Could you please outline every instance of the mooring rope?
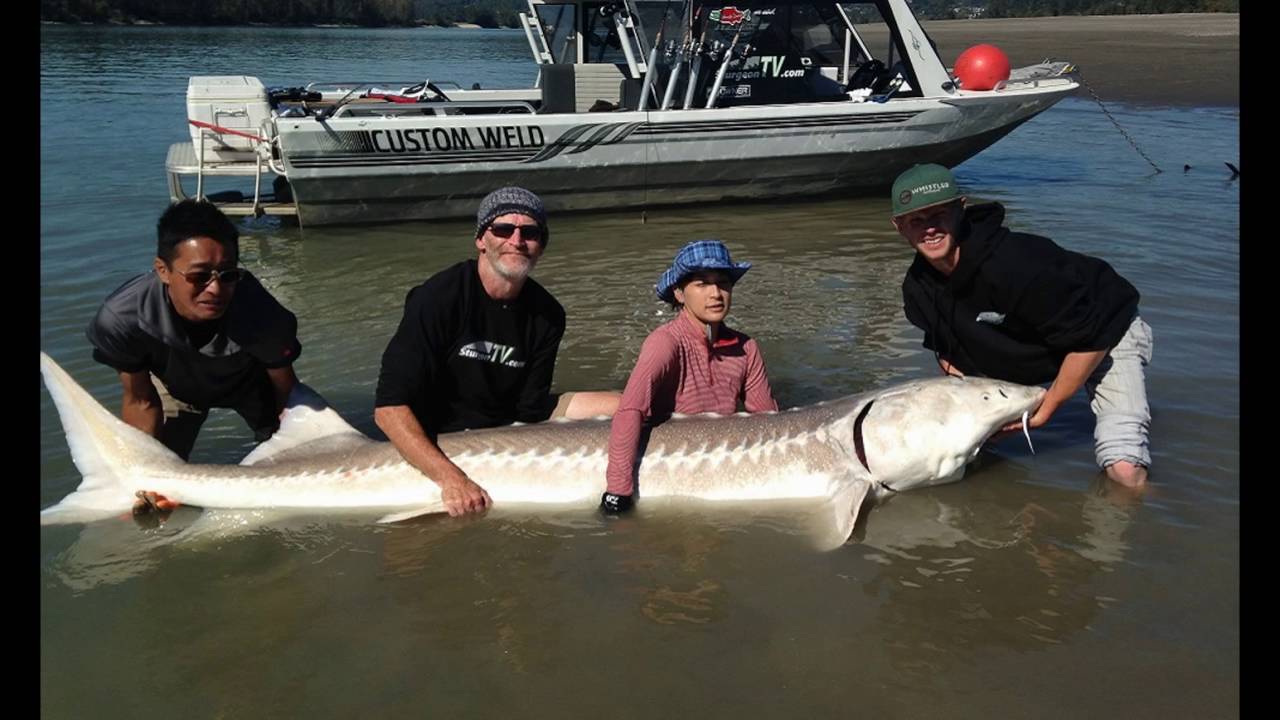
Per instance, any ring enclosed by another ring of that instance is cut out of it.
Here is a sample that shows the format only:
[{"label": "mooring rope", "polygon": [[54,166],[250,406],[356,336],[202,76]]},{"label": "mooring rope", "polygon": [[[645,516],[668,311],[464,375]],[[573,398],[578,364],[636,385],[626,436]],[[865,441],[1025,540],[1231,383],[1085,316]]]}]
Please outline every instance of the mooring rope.
[{"label": "mooring rope", "polygon": [[1138,154],[1152,166],[1156,173],[1163,172],[1139,146],[1136,142],[1124,129],[1106,107],[1093,89],[1084,79],[1082,74],[1077,68],[1077,77],[1079,77],[1081,83],[1087,90],[1102,111],[1117,129],[1125,138]]}]

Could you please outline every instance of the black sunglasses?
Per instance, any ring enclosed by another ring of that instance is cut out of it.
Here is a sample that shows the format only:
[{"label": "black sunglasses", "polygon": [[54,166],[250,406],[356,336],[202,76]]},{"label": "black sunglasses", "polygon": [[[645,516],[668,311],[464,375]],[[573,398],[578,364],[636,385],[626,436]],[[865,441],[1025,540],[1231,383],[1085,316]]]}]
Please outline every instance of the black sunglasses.
[{"label": "black sunglasses", "polygon": [[511,223],[494,223],[489,226],[490,232],[495,236],[502,239],[506,239],[512,237],[516,230],[520,231],[523,238],[527,241],[539,241],[542,237],[543,231],[539,225],[533,224],[519,225]]},{"label": "black sunglasses", "polygon": [[237,283],[243,276],[244,270],[237,268],[222,270],[201,270],[185,272],[177,270],[173,271],[183,276],[190,283],[197,287],[202,288],[212,283],[215,277],[224,285]]}]

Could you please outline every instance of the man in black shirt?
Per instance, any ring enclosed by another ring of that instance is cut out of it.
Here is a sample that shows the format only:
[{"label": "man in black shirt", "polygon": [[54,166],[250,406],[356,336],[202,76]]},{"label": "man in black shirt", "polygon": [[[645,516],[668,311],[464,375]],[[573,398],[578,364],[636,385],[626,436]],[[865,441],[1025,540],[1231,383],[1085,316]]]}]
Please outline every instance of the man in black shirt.
[{"label": "man in black shirt", "polygon": [[1111,479],[1128,487],[1144,486],[1151,461],[1148,443],[1150,416],[1145,387],[1145,367],[1151,360],[1152,334],[1138,314],[1139,292],[1103,260],[1063,249],[1045,237],[1012,232],[1003,226],[1004,208],[996,202],[967,207],[951,173],[940,165],[916,165],[898,177],[892,192],[893,224],[917,254],[903,281],[904,310],[910,322],[925,331],[924,346],[934,351],[942,371],[957,375],[974,374],[1027,384],[1051,383],[1043,401],[1028,423],[1031,428],[1042,426],[1067,399],[1085,386],[1095,417],[1095,458]]},{"label": "man in black shirt", "polygon": [[234,224],[211,203],[185,200],[171,206],[159,219],[157,252],[152,271],[135,277],[108,296],[86,331],[96,360],[117,370],[123,387],[122,419],[129,424],[153,436],[186,460],[189,456],[198,433],[211,407],[236,409],[261,442],[278,429],[280,412],[297,381],[292,365],[301,351],[294,315],[278,303],[249,272],[238,268],[238,232]]},{"label": "man in black shirt", "polygon": [[444,455],[434,440],[439,433],[504,425],[514,422],[536,423],[557,415],[575,419],[614,414],[620,396],[616,393],[594,392],[566,393],[558,398],[550,393],[556,355],[565,327],[565,311],[550,293],[528,276],[549,241],[544,205],[536,195],[522,188],[506,187],[491,192],[481,203],[477,215],[475,245],[479,256],[441,271],[407,294],[402,321],[383,354],[375,401],[375,421],[407,461],[441,486],[443,500],[450,515],[480,512],[493,504],[490,495]]}]

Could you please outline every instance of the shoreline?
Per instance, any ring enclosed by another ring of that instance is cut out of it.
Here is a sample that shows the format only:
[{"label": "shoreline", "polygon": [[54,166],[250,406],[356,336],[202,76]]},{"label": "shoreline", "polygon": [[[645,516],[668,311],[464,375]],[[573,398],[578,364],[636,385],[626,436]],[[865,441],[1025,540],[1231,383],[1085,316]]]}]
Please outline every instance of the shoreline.
[{"label": "shoreline", "polygon": [[[1013,68],[1036,63],[1048,57],[1071,62],[1079,68],[1083,78],[1102,100],[1166,106],[1239,107],[1239,13],[1079,16],[935,21],[921,24],[936,44],[944,63],[950,66],[967,47],[987,42],[1007,53]],[[1075,96],[1088,98],[1088,88],[1082,88]]]}]

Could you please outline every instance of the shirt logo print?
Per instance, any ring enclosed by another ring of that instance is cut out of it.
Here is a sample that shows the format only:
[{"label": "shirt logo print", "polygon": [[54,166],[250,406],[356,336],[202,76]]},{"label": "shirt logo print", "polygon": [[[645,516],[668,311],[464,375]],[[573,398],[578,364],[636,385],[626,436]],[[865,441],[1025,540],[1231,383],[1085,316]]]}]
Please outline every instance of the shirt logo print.
[{"label": "shirt logo print", "polygon": [[525,366],[525,361],[512,359],[516,349],[513,347],[487,341],[476,341],[463,346],[458,353],[459,357],[480,360],[513,368],[521,368]]}]

